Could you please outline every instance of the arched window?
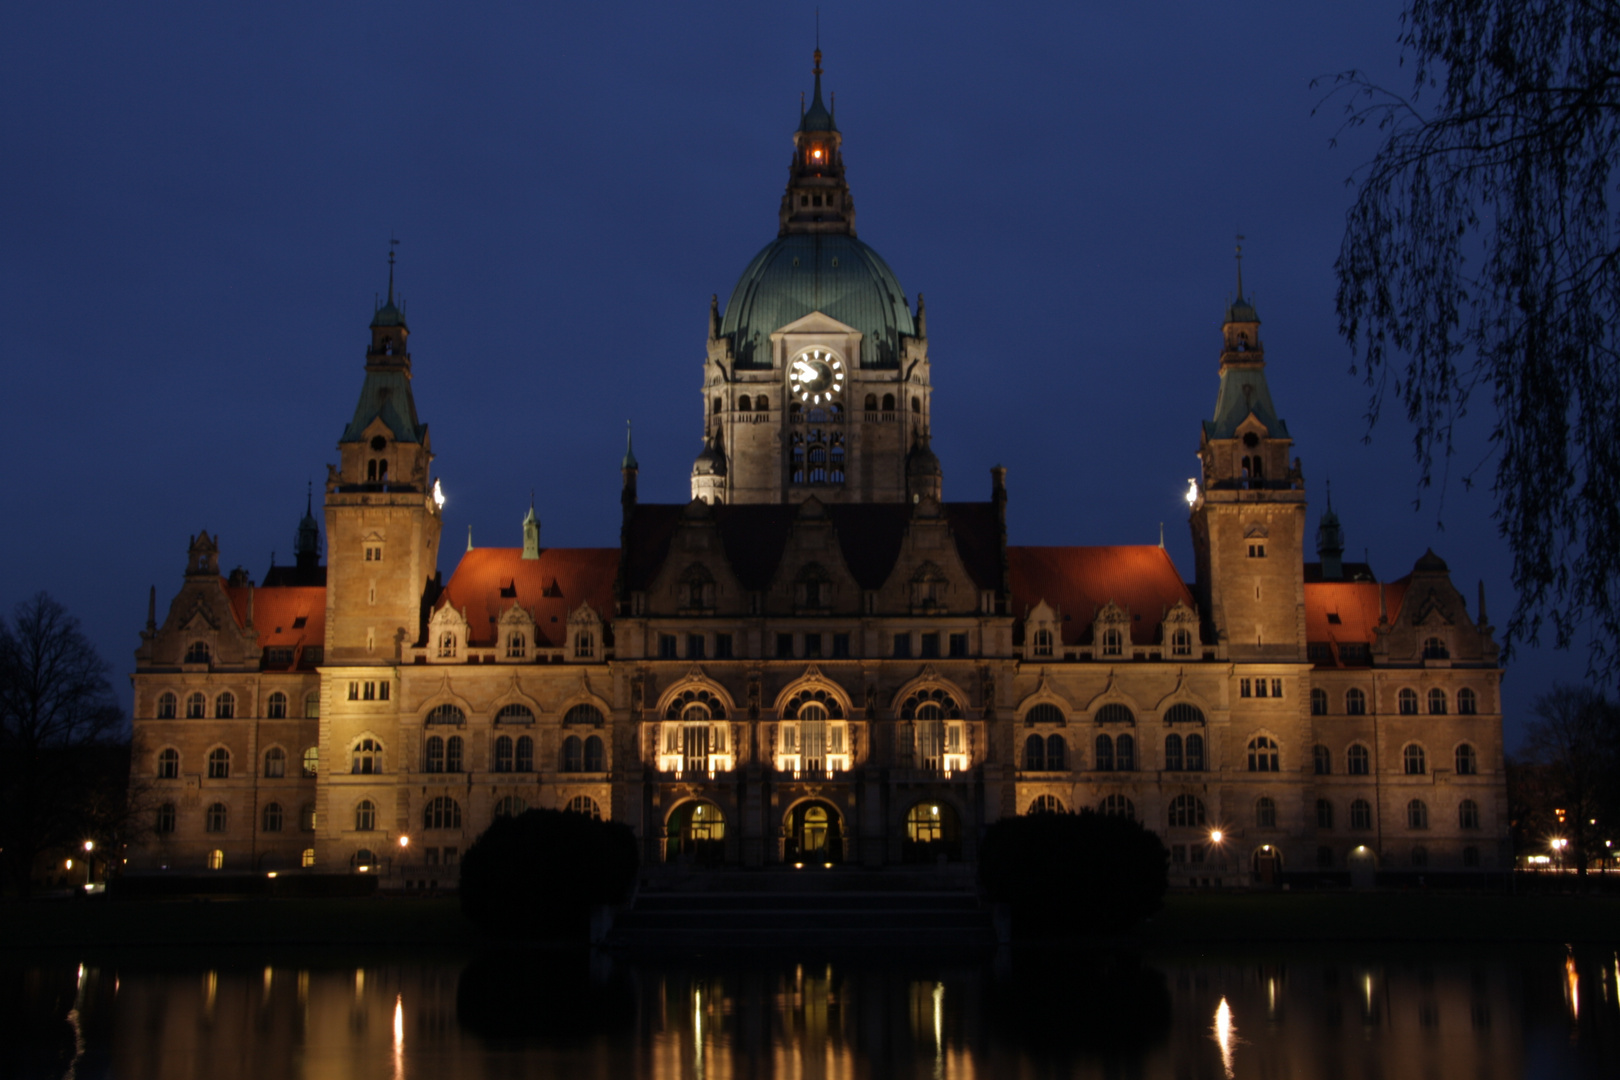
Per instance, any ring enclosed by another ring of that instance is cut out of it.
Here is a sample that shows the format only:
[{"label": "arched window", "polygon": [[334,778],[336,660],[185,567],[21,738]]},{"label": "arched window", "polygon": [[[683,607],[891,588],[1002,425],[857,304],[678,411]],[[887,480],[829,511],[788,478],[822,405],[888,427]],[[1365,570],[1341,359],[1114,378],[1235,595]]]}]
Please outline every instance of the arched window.
[{"label": "arched window", "polygon": [[460,829],[462,822],[461,808],[455,800],[446,796],[438,796],[429,801],[424,809],[423,818],[423,827],[428,830],[449,829]]},{"label": "arched window", "polygon": [[226,831],[228,826],[228,810],[225,804],[221,802],[215,802],[208,806],[205,816],[205,830],[210,833],[222,833]]},{"label": "arched window", "polygon": [[1414,743],[1406,746],[1403,751],[1404,774],[1409,775],[1422,775],[1426,773],[1426,756],[1422,746]]},{"label": "arched window", "polygon": [[1412,799],[1407,805],[1407,820],[1409,829],[1420,830],[1428,828],[1428,812],[1426,803],[1419,799]]},{"label": "arched window", "polygon": [[1107,628],[1102,635],[1102,656],[1123,656],[1123,634],[1118,628]]},{"label": "arched window", "polygon": [[1095,741],[1095,768],[1099,771],[1112,771],[1114,767],[1114,746],[1112,738],[1106,734],[1099,734]]},{"label": "arched window", "polygon": [[1316,804],[1317,820],[1318,829],[1329,830],[1333,829],[1333,805],[1328,799],[1318,799]]},{"label": "arched window", "polygon": [[272,802],[265,805],[262,812],[262,831],[269,833],[276,833],[282,831],[284,820],[283,810],[279,803]]},{"label": "arched window", "polygon": [[1408,688],[1404,688],[1399,691],[1398,698],[1398,710],[1401,715],[1417,715],[1419,711],[1418,706],[1418,696],[1415,690]]},{"label": "arched window", "polygon": [[1255,818],[1257,826],[1263,828],[1272,828],[1276,826],[1276,805],[1273,799],[1266,797],[1260,797],[1255,803]]},{"label": "arched window", "polygon": [[605,758],[603,741],[599,736],[591,735],[584,740],[584,771],[591,773],[600,773],[605,771]]},{"label": "arched window", "polygon": [[532,724],[536,721],[534,714],[526,705],[516,703],[505,706],[498,711],[494,721],[498,725],[523,724]]},{"label": "arched window", "polygon": [[200,692],[194,692],[188,696],[186,707],[186,719],[201,719],[205,717],[206,707],[206,696]]},{"label": "arched window", "polygon": [[1171,704],[1164,714],[1164,719],[1167,724],[1189,724],[1201,726],[1205,726],[1205,717],[1201,710],[1198,706],[1184,702]]},{"label": "arched window", "polygon": [[363,872],[377,865],[378,860],[374,852],[367,848],[361,848],[356,853],[353,860],[356,868]]},{"label": "arched window", "polygon": [[1477,775],[1477,755],[1473,746],[1464,742],[1456,748],[1455,755],[1456,772],[1460,775]]},{"label": "arched window", "polygon": [[561,757],[561,771],[566,772],[583,772],[583,741],[577,736],[570,735],[563,739]]},{"label": "arched window", "polygon": [[368,737],[360,740],[353,749],[351,761],[351,774],[382,774],[382,747],[379,741]]},{"label": "arched window", "polygon": [[222,747],[217,747],[210,751],[207,760],[207,775],[209,779],[225,779],[229,777],[230,765],[230,754],[228,750]]},{"label": "arched window", "polygon": [[1358,688],[1348,688],[1345,693],[1345,710],[1347,715],[1366,715],[1366,695],[1364,691]]},{"label": "arched window", "polygon": [[459,726],[464,725],[466,720],[465,715],[460,708],[452,704],[446,703],[436,707],[426,716],[426,723],[430,725],[452,725]]},{"label": "arched window", "polygon": [[1031,814],[1048,813],[1064,813],[1065,809],[1061,801],[1055,796],[1047,794],[1039,796],[1031,803],[1027,812]]},{"label": "arched window", "polygon": [[1129,798],[1120,794],[1110,794],[1103,799],[1099,806],[1100,812],[1106,815],[1125,817],[1135,819],[1135,805]]},{"label": "arched window", "polygon": [[517,737],[515,771],[521,773],[532,773],[534,769],[534,742],[531,736],[524,735]]},{"label": "arched window", "polygon": [[760,394],[756,399],[756,411],[763,413],[769,411],[769,399],[767,395]]},{"label": "arched window", "polygon": [[191,664],[207,664],[210,660],[210,648],[206,641],[193,641],[188,647],[184,659],[184,663]]},{"label": "arched window", "polygon": [[179,754],[177,749],[171,748],[166,748],[159,753],[157,760],[157,779],[176,779],[179,775]]},{"label": "arched window", "polygon": [[1026,725],[1046,724],[1059,725],[1067,724],[1065,715],[1059,707],[1050,703],[1041,703],[1030,708],[1023,718]]},{"label": "arched window", "polygon": [[1354,830],[1370,830],[1372,826],[1372,816],[1370,803],[1363,799],[1356,799],[1350,805],[1350,828]]},{"label": "arched window", "polygon": [[159,806],[155,812],[154,819],[154,831],[161,835],[172,834],[176,828],[177,817],[176,808],[173,803],[164,803]]},{"label": "arched window", "polygon": [[424,745],[423,771],[429,773],[441,773],[445,771],[445,749],[443,737],[435,735],[427,738]]},{"label": "arched window", "polygon": [[1279,748],[1275,741],[1265,736],[1257,736],[1248,742],[1248,772],[1279,772]]},{"label": "arched window", "polygon": [[215,700],[215,717],[221,719],[230,719],[234,717],[235,696],[228,691],[218,694]]},{"label": "arched window", "polygon": [[316,865],[315,849],[311,848],[306,848],[301,852],[300,861],[300,866],[305,869],[313,869]]},{"label": "arched window", "polygon": [[587,796],[580,795],[571,799],[567,807],[568,812],[583,814],[595,819],[601,820],[601,811],[595,800]]},{"label": "arched window", "polygon": [[224,859],[224,854],[222,850],[218,849],[214,849],[209,853],[206,863],[208,869],[216,871],[223,869]]},{"label": "arched window", "polygon": [[870,412],[877,411],[878,405],[878,400],[875,394],[870,394],[865,395],[864,404],[865,411]]},{"label": "arched window", "polygon": [[269,695],[266,705],[266,717],[272,719],[284,719],[287,715],[288,699],[285,693],[278,691]]},{"label": "arched window", "polygon": [[374,831],[376,819],[376,808],[374,803],[368,799],[363,799],[356,805],[355,814],[355,830],[363,832]]},{"label": "arched window", "polygon": [[1183,738],[1178,734],[1172,733],[1166,736],[1163,764],[1164,769],[1168,771],[1182,771],[1184,762],[1183,751]]},{"label": "arched window", "polygon": [[739,397],[737,405],[737,411],[742,412],[750,412],[752,405],[750,397],[746,394]]},{"label": "arched window", "polygon": [[1310,710],[1312,716],[1322,716],[1328,714],[1328,698],[1325,689],[1319,688],[1313,688],[1310,693]]},{"label": "arched window", "polygon": [[284,778],[286,772],[286,752],[280,747],[272,747],[264,754],[264,777],[274,779]]},{"label": "arched window", "polygon": [[156,718],[161,719],[173,719],[177,716],[178,698],[173,692],[165,692],[158,697],[156,712]]},{"label": "arched window", "polygon": [[1206,768],[1203,736],[1196,733],[1186,735],[1185,745],[1186,751],[1185,771],[1202,771]]},{"label": "arched window", "polygon": [[1170,827],[1203,827],[1206,823],[1206,810],[1201,800],[1192,795],[1183,794],[1175,797],[1170,803],[1168,819]]},{"label": "arched window", "polygon": [[527,801],[516,795],[508,795],[497,800],[494,810],[494,817],[515,817],[527,811]]},{"label": "arched window", "polygon": [[1457,695],[1457,712],[1461,715],[1475,715],[1477,711],[1477,696],[1474,690],[1465,687],[1458,690]]},{"label": "arched window", "polygon": [[1324,745],[1318,744],[1313,747],[1313,757],[1314,771],[1316,775],[1330,775],[1332,771],[1331,766],[1331,751]]},{"label": "arched window", "polygon": [[511,736],[503,735],[495,739],[493,770],[498,773],[512,772],[514,768],[514,741]]},{"label": "arched window", "polygon": [[1135,725],[1136,719],[1131,710],[1125,705],[1118,703],[1110,703],[1102,706],[1095,714],[1095,722],[1101,724],[1122,724]]},{"label": "arched window", "polygon": [[1430,715],[1445,715],[1447,711],[1447,695],[1443,689],[1437,687],[1429,689],[1428,698],[1428,710]]},{"label": "arched window", "polygon": [[588,704],[579,704],[570,708],[564,716],[563,723],[569,726],[587,725],[601,728],[605,720],[601,712],[595,706]]},{"label": "arched window", "polygon": [[320,715],[320,695],[318,691],[311,691],[305,695],[304,718],[309,719],[318,719]]},{"label": "arched window", "polygon": [[450,773],[459,773],[463,771],[464,745],[462,737],[453,734],[446,740],[445,755],[445,772]]},{"label": "arched window", "polygon": [[507,658],[522,658],[526,657],[527,643],[526,635],[521,632],[512,632],[508,634],[506,653]]},{"label": "arched window", "polygon": [[1136,766],[1134,751],[1134,737],[1128,734],[1120,734],[1115,741],[1115,771],[1134,771]]},{"label": "arched window", "polygon": [[1050,630],[1042,629],[1036,631],[1033,636],[1033,655],[1048,657],[1053,656],[1053,636]]},{"label": "arched window", "polygon": [[1046,766],[1049,771],[1064,771],[1068,768],[1067,764],[1066,743],[1062,736],[1057,734],[1053,734],[1047,737],[1046,756]]},{"label": "arched window", "polygon": [[1449,651],[1444,641],[1438,637],[1429,637],[1424,642],[1422,650],[1422,658],[1426,660],[1433,659],[1449,659]]},{"label": "arched window", "polygon": [[438,648],[438,656],[442,658],[453,658],[457,655],[458,641],[456,633],[447,631],[440,634]]},{"label": "arched window", "polygon": [[921,410],[920,403],[920,397],[914,394],[911,399],[911,411],[915,414],[920,414]]},{"label": "arched window", "polygon": [[1045,741],[1040,735],[1032,734],[1025,740],[1023,768],[1027,771],[1044,771],[1046,767],[1045,756]]},{"label": "arched window", "polygon": [[1182,657],[1192,656],[1193,641],[1191,632],[1185,628],[1179,628],[1172,632],[1171,641],[1171,656]]},{"label": "arched window", "polygon": [[1478,805],[1473,799],[1463,799],[1459,805],[1459,828],[1467,830],[1476,830],[1480,828],[1480,818]]},{"label": "arched window", "polygon": [[882,411],[889,412],[895,411],[896,407],[896,400],[894,394],[884,394],[882,400]]},{"label": "arched window", "polygon": [[1370,754],[1368,748],[1361,744],[1353,744],[1347,749],[1346,756],[1347,773],[1351,775],[1368,775],[1370,771]]},{"label": "arched window", "polygon": [[302,776],[307,779],[315,778],[318,774],[319,752],[317,747],[312,746],[304,749],[301,760],[301,766]]}]

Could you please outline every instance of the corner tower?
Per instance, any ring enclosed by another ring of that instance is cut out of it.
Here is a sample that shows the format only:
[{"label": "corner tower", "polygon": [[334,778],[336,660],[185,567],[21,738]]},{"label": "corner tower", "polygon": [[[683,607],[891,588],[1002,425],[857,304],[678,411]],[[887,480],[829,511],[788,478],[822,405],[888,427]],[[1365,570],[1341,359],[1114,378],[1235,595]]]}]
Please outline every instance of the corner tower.
[{"label": "corner tower", "polygon": [[1192,506],[1191,527],[1196,557],[1198,590],[1207,637],[1224,647],[1224,656],[1235,661],[1301,661],[1305,654],[1303,547],[1306,523],[1304,483],[1297,459],[1290,461],[1292,440],[1285,423],[1277,414],[1267,385],[1259,315],[1243,292],[1240,261],[1237,298],[1228,306],[1222,330],[1218,394],[1213,419],[1203,423],[1199,453],[1203,477]]},{"label": "corner tower", "polygon": [[721,315],[717,296],[711,302],[703,387],[704,413],[703,448],[693,470],[692,495],[709,502],[796,503],[813,496],[823,502],[907,502],[907,453],[929,430],[931,380],[920,295],[915,315],[893,271],[873,249],[856,238],[854,206],[846,178],[840,131],[821,94],[821,52],[815,51],[815,92],[795,131],[787,186],[779,209],[779,236],[752,259]]},{"label": "corner tower", "polygon": [[328,546],[326,663],[357,665],[395,663],[419,633],[424,590],[436,573],[441,521],[439,494],[429,475],[432,458],[427,425],[419,422],[411,387],[412,374],[405,314],[394,297],[392,252],[387,301],[374,312],[365,360],[365,375],[356,409],[338,444],[340,463],[328,468],[325,507]]}]

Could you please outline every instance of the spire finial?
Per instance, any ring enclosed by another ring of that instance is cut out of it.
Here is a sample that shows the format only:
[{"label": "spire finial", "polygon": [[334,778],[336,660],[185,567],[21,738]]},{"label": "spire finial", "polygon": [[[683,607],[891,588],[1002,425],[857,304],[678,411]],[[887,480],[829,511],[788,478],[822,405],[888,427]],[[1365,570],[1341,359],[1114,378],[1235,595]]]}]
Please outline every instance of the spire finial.
[{"label": "spire finial", "polygon": [[627,419],[626,426],[627,433],[626,438],[626,452],[621,465],[622,470],[627,471],[638,470],[639,467],[633,452],[633,431],[631,421]]},{"label": "spire finial", "polygon": [[1237,295],[1240,300],[1244,298],[1242,275],[1241,269],[1242,257],[1242,246],[1245,239],[1245,235],[1239,234],[1236,237],[1237,290]]},{"label": "spire finial", "polygon": [[472,525],[469,523],[468,528],[467,551],[470,552],[474,550],[472,531]]},{"label": "spire finial", "polygon": [[306,516],[312,516],[312,480],[307,481],[306,504]]},{"label": "spire finial", "polygon": [[1331,490],[1331,481],[1330,477],[1325,480],[1326,498],[1326,508],[1329,513],[1332,513]]},{"label": "spire finial", "polygon": [[388,305],[392,305],[394,301],[394,267],[396,255],[394,250],[400,242],[395,238],[392,229],[390,234],[388,260],[389,268]]}]

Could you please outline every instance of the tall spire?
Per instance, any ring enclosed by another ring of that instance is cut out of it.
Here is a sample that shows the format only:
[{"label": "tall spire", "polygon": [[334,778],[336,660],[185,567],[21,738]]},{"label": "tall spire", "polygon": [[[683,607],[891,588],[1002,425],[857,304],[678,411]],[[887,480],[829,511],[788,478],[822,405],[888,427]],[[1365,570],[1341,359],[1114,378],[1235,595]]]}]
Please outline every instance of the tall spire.
[{"label": "tall spire", "polygon": [[794,136],[795,150],[789,181],[780,210],[780,235],[804,233],[838,233],[854,235],[854,209],[846,181],[841,154],[841,138],[832,115],[823,101],[821,52],[818,46],[814,54],[814,92],[808,110],[801,105],[801,121]]},{"label": "tall spire", "polygon": [[399,243],[391,231],[389,243],[390,247],[388,255],[389,271],[388,296],[387,304],[392,307],[394,303],[394,267],[396,255],[395,250]]},{"label": "tall spire", "polygon": [[531,488],[531,500],[528,512],[522,522],[523,538],[523,547],[522,558],[526,560],[539,559],[540,525],[535,512],[533,492]]},{"label": "tall spire", "polygon": [[1321,565],[1321,576],[1323,581],[1337,581],[1345,579],[1342,558],[1345,546],[1342,526],[1331,504],[1331,482],[1327,481],[1326,508],[1321,518],[1317,534],[1317,551]]}]

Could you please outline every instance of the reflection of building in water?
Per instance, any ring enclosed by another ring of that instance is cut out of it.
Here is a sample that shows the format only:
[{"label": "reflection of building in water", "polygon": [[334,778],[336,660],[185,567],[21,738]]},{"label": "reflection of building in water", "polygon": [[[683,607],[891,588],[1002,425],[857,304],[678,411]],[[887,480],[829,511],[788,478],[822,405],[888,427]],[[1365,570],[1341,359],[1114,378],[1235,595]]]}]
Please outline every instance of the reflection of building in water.
[{"label": "reflection of building in water", "polygon": [[[1457,872],[1506,867],[1498,651],[1481,602],[1472,611],[1432,552],[1393,582],[1344,557],[1343,527],[1325,504],[1310,557],[1306,485],[1289,428],[1273,406],[1258,313],[1238,286],[1207,374],[1216,398],[1209,418],[1170,418],[1154,436],[1196,442],[1201,468],[1188,494],[1195,563],[1190,584],[1161,546],[1010,546],[1006,470],[993,468],[982,501],[944,501],[942,464],[932,449],[932,375],[926,312],[857,233],[838,129],[817,93],[798,126],[776,236],[746,266],[724,309],[711,304],[697,407],[702,439],[687,505],[642,503],[633,451],[623,456],[619,547],[547,548],[532,505],[504,548],[466,546],[445,580],[438,571],[443,498],[414,396],[408,322],[392,288],[370,322],[361,385],[324,486],[323,513],[299,521],[293,565],[272,566],[258,584],[241,568],[222,576],[217,538],[195,535],[182,585],[160,620],[155,594],[134,673],[135,770],[157,799],[152,840],[131,854],[130,869],[384,871],[409,887],[454,882],[460,855],[494,817],[540,806],[614,817],[636,829],[648,861],[758,865],[970,861],[984,825],[1009,814],[1088,807],[1141,819],[1166,838],[1177,883],[1273,882],[1286,873]],[[1067,498],[1060,468],[1027,497]],[[502,469],[457,445],[457,468]],[[985,377],[1017,380],[1016,355]]]}]

